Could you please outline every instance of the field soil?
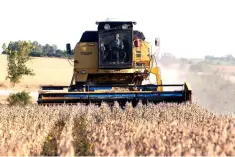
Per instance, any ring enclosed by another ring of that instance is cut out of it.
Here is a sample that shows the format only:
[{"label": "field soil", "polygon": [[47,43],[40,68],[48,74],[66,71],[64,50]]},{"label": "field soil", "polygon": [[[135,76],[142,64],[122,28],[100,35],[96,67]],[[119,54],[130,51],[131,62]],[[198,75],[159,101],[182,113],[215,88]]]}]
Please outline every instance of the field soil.
[{"label": "field soil", "polygon": [[35,75],[33,76],[24,76],[20,83],[16,85],[14,87],[10,84],[9,80],[6,80],[7,72],[7,56],[5,55],[0,55],[0,103],[6,102],[5,101],[7,96],[11,93],[18,92],[24,90],[30,93],[32,97],[34,102],[36,102],[37,98],[37,91],[39,90],[39,86],[42,85],[69,85],[71,80],[73,70],[73,66],[66,59],[52,58],[34,58],[26,64],[34,71]]},{"label": "field soil", "polygon": [[0,88],[3,89],[17,89],[21,90],[22,89],[33,90],[33,91],[37,90],[40,85],[69,85],[72,75],[73,70],[73,66],[66,59],[52,58],[35,58],[27,63],[28,67],[29,67],[34,70],[35,76],[27,76],[23,77],[21,83],[17,84],[15,88],[12,88],[9,82],[5,80],[5,79],[7,75],[7,56],[5,55],[0,55],[0,65],[1,69],[0,78]]}]

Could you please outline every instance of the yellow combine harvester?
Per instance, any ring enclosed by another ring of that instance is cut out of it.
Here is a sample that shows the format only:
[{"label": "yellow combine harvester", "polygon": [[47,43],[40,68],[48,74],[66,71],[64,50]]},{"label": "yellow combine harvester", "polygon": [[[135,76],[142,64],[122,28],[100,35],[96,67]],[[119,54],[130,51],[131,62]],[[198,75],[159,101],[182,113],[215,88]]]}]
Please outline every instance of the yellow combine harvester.
[{"label": "yellow combine harvester", "polygon": [[[41,90],[39,91],[38,104],[49,103],[90,103],[111,102],[118,101],[122,104],[128,101],[134,104],[141,100],[143,102],[179,102],[192,102],[192,97],[191,99],[192,92],[187,82],[180,84],[162,84],[160,70],[156,63],[150,44],[145,41],[144,33],[133,29],[136,22],[130,21],[104,21],[95,23],[99,26],[96,31],[85,31],[81,37],[80,41],[76,45],[74,51],[74,65],[73,74],[70,86],[41,86]],[[156,77],[156,84],[151,84],[143,85],[142,81],[149,77],[152,72]],[[163,90],[164,87],[183,87],[180,90],[168,91]],[[67,53],[71,54],[71,48],[70,44],[66,44]],[[159,46],[159,40],[155,40],[155,46]],[[62,72],[60,77],[63,77]]]}]

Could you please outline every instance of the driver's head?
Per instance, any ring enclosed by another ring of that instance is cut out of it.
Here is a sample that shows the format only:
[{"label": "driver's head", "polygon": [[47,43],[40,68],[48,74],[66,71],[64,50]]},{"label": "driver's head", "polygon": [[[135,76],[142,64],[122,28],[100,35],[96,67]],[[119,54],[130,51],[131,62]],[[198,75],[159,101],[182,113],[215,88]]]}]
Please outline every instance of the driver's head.
[{"label": "driver's head", "polygon": [[116,40],[120,39],[119,38],[119,34],[116,34]]}]

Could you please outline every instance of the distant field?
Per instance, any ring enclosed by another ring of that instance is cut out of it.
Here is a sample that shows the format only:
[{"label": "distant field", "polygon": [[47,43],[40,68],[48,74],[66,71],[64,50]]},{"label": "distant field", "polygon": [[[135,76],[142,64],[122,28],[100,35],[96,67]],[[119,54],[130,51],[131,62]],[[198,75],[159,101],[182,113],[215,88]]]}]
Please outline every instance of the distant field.
[{"label": "distant field", "polygon": [[[35,76],[28,76],[24,77],[19,85],[17,85],[17,88],[27,88],[34,89],[34,90],[39,87],[38,86],[45,84],[62,85],[69,85],[72,76],[73,68],[70,64],[66,59],[52,58],[34,58],[34,59],[28,62],[28,66],[34,70]],[[0,87],[9,87],[9,81],[6,81],[5,78],[7,74],[7,56],[5,55],[0,55]]]},{"label": "distant field", "polygon": [[224,72],[228,73],[232,74],[230,73],[235,73],[235,66],[229,65],[226,66],[222,65],[213,65],[213,67]]},{"label": "distant field", "polygon": [[[47,84],[56,85],[69,85],[69,84],[71,80],[73,68],[71,64],[66,59],[52,58],[33,58],[33,60],[28,62],[28,66],[33,69],[36,75],[34,76],[27,76],[23,77],[21,83],[17,84],[15,88],[13,89],[19,89],[26,88],[29,90],[33,90],[33,91],[37,90],[40,85],[49,85]],[[164,83],[180,83],[186,80],[184,78],[185,73],[187,70],[179,68],[178,70],[179,65],[178,64],[176,65],[172,64],[165,66],[167,65],[162,66],[160,65],[162,76],[162,78]],[[9,83],[10,82],[5,80],[6,74],[7,76],[7,56],[5,55],[0,55],[0,89],[7,88],[11,88]],[[235,82],[235,66],[229,66],[213,65],[214,68],[219,70],[230,74],[229,79],[233,82]]]}]

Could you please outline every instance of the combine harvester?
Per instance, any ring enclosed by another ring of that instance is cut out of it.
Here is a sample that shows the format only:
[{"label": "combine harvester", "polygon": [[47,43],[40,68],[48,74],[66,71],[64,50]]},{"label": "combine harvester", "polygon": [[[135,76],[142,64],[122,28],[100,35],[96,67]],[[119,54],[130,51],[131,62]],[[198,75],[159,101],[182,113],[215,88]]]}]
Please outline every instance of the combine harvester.
[{"label": "combine harvester", "polygon": [[[162,102],[174,102],[178,103],[187,102],[192,103],[192,91],[188,83],[185,82],[181,84],[162,84],[160,70],[156,62],[155,57],[152,53],[151,45],[146,41],[143,33],[137,30],[133,30],[133,26],[137,23],[132,21],[103,21],[95,23],[99,26],[96,31],[85,31],[81,37],[80,41],[76,45],[74,49],[74,63],[73,74],[70,86],[41,86],[38,98],[38,104],[78,103],[86,103],[84,104],[95,103],[99,104],[102,102],[112,103],[117,100],[120,104],[124,104],[131,101],[134,107],[140,100],[144,103],[149,102],[157,103]],[[150,76],[152,73],[155,77],[156,84],[151,84],[143,85],[142,82]],[[180,89],[171,91],[162,89],[166,87],[180,87]],[[72,53],[70,44],[66,45],[68,55]],[[155,39],[155,44],[156,48],[159,47],[159,40]],[[60,77],[63,77],[62,72]]]}]

